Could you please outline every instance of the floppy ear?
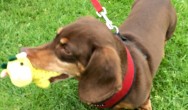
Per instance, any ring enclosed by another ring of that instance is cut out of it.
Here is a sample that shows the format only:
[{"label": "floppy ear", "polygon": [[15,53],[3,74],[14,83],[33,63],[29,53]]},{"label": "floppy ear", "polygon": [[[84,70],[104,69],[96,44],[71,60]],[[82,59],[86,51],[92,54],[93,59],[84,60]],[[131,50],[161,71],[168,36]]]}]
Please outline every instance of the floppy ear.
[{"label": "floppy ear", "polygon": [[120,59],[117,53],[114,48],[108,47],[101,47],[103,48],[99,48],[95,49],[84,72],[81,76],[79,83],[79,95],[81,100],[87,103],[96,103],[104,100],[108,98],[114,94],[116,92],[121,89],[122,86],[121,67]]},{"label": "floppy ear", "polygon": [[56,33],[59,34],[60,34],[60,33],[63,29],[63,27],[59,27],[61,28],[58,28]]}]

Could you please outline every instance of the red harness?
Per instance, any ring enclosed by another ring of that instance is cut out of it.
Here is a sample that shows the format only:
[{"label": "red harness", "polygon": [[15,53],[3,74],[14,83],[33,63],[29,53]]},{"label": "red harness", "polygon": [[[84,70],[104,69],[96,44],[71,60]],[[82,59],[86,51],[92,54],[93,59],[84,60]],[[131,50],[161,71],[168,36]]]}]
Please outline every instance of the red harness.
[{"label": "red harness", "polygon": [[101,104],[95,104],[94,106],[98,107],[99,108],[110,108],[114,106],[116,104],[123,98],[128,94],[133,84],[135,74],[134,76],[135,71],[134,68],[134,63],[130,53],[128,49],[129,48],[126,48],[127,56],[127,70],[125,74],[124,79],[122,83],[122,89],[112,96],[112,97]]}]

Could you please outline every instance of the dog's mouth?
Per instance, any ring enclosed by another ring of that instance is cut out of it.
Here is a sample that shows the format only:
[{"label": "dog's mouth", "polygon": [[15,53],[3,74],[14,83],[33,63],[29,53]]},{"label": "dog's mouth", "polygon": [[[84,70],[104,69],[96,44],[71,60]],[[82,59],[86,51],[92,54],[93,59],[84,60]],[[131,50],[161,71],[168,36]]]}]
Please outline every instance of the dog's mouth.
[{"label": "dog's mouth", "polygon": [[61,73],[63,74],[61,74],[58,76],[52,77],[49,79],[50,83],[51,83],[64,80],[65,79],[69,78],[71,77],[67,74]]}]

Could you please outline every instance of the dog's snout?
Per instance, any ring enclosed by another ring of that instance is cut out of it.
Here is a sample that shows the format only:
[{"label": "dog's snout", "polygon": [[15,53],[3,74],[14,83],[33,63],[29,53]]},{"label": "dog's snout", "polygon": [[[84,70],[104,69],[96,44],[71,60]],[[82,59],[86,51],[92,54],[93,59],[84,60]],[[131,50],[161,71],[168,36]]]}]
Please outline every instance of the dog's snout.
[{"label": "dog's snout", "polygon": [[24,52],[28,55],[26,56],[30,56],[29,48],[25,47],[24,47],[20,49],[20,52]]},{"label": "dog's snout", "polygon": [[30,48],[24,47],[20,49],[20,52],[25,52],[26,53],[28,58],[29,58],[33,57],[33,53],[32,55]]}]

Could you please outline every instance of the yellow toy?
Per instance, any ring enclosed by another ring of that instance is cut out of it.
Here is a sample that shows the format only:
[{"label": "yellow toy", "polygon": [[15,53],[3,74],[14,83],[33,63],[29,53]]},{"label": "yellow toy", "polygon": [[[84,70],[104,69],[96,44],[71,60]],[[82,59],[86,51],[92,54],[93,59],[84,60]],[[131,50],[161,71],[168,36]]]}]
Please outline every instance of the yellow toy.
[{"label": "yellow toy", "polygon": [[40,69],[34,68],[28,58],[26,53],[23,52],[18,54],[17,53],[16,58],[14,58],[10,59],[8,63],[3,65],[3,66],[1,67],[5,69],[1,72],[1,77],[3,77],[7,75],[9,75],[11,81],[15,86],[19,87],[23,87],[32,83],[33,81],[38,87],[42,88],[46,88],[49,87],[50,83],[49,79],[52,77],[55,77],[60,75],[61,74],[57,72],[53,72]]}]

